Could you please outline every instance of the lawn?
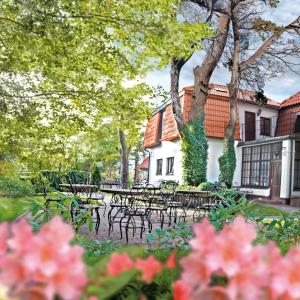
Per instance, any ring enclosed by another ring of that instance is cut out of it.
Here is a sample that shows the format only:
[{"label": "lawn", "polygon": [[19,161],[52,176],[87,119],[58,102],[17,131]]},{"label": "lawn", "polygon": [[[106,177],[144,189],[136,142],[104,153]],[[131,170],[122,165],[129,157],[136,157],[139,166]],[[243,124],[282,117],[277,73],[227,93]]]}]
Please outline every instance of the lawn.
[{"label": "lawn", "polygon": [[2,197],[1,195],[0,200],[0,222],[5,221],[11,221],[15,219],[24,213],[29,209],[29,206],[33,199],[38,201],[42,201],[44,199],[41,197],[26,197],[14,198]]},{"label": "lawn", "polygon": [[287,214],[287,212],[278,208],[271,206],[260,204],[257,203],[252,206],[251,210],[256,210],[258,216],[281,216],[282,214],[285,215]]}]

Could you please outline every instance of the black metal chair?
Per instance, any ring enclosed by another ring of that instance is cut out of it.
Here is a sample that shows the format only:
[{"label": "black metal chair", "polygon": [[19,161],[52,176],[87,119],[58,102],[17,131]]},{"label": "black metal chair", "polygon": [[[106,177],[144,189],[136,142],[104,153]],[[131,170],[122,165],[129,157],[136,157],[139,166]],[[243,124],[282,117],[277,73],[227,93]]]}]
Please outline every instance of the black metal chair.
[{"label": "black metal chair", "polygon": [[109,236],[113,228],[114,223],[119,223],[119,220],[124,216],[124,212],[126,209],[128,205],[128,197],[127,195],[117,194],[113,194],[111,199],[110,202],[110,209],[108,213],[109,234]]},{"label": "black metal chair", "polygon": [[222,201],[221,199],[220,199],[210,192],[206,192],[197,197],[197,199],[194,210],[193,217],[193,221],[198,221],[203,218],[207,216],[211,210],[215,209],[219,206]]},{"label": "black metal chair", "polygon": [[167,181],[162,181],[160,187],[160,196],[163,202],[167,203],[167,209],[166,213],[168,217],[169,221],[168,223],[169,227],[172,223],[172,219],[175,224],[177,222],[179,210],[183,210],[183,204],[179,201],[177,201],[176,194],[176,188],[178,184],[178,183],[174,181],[169,180]]},{"label": "black metal chair", "polygon": [[152,229],[152,226],[150,218],[150,212],[151,198],[149,195],[150,190],[144,189],[142,193],[135,194],[136,188],[131,191],[130,195],[127,199],[128,203],[123,212],[123,217],[121,217],[119,223],[120,232],[121,240],[123,237],[123,228],[125,229],[126,241],[128,244],[128,233],[131,228],[134,236],[137,230],[140,230],[140,238],[143,238],[143,233],[146,229],[146,223],[149,231]]}]

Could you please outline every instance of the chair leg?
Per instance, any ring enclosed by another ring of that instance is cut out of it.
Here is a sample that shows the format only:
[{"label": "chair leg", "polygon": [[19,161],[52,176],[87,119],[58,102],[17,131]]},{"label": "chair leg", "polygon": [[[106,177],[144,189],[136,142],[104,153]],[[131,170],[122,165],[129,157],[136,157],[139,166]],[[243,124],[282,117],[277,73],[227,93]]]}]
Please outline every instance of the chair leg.
[{"label": "chair leg", "polygon": [[108,218],[109,230],[109,237],[112,229],[112,224],[111,215],[113,208],[113,207],[109,210],[108,214]]},{"label": "chair leg", "polygon": [[160,213],[161,227],[161,229],[163,229],[164,221],[164,214],[162,210]]},{"label": "chair leg", "polygon": [[100,221],[101,221],[100,217],[99,208],[97,208],[95,209],[96,213],[96,219],[97,217],[96,225],[95,230],[96,228],[96,233],[98,236],[98,233],[100,225]]},{"label": "chair leg", "polygon": [[128,237],[129,223],[131,218],[129,217],[127,222],[126,225],[125,229],[126,239],[127,245],[129,240]]},{"label": "chair leg", "polygon": [[140,235],[140,239],[142,239],[143,235],[143,231],[145,226],[144,221],[144,217],[139,218],[141,219],[141,228]]},{"label": "chair leg", "polygon": [[122,231],[122,222],[125,217],[125,216],[121,218],[119,222],[120,234],[121,240],[123,238]]},{"label": "chair leg", "polygon": [[104,216],[105,216],[106,211],[107,207],[106,203],[103,201],[104,207],[103,217]]}]

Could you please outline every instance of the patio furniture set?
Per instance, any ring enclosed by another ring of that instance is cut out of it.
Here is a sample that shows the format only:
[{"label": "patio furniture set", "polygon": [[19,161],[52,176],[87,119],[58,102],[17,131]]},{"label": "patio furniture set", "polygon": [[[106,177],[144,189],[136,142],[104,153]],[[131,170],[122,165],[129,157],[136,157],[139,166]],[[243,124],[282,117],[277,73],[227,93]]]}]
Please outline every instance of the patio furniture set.
[{"label": "patio furniture set", "polygon": [[[76,218],[82,211],[89,212],[92,217],[96,234],[98,234],[100,227],[101,215],[105,218],[107,210],[108,234],[110,235],[112,231],[119,230],[121,240],[125,234],[127,243],[129,239],[129,233],[131,230],[134,237],[138,233],[141,239],[145,231],[151,232],[154,226],[162,228],[181,221],[186,221],[188,217],[195,221],[203,217],[212,209],[218,206],[221,202],[213,194],[209,192],[185,190],[176,190],[177,182],[159,182],[153,185],[143,181],[129,189],[106,187],[89,184],[76,184],[70,181],[64,184],[59,185],[60,191],[67,195],[73,196],[77,203],[71,203],[70,210],[71,220],[76,222]],[[109,203],[105,202],[104,193],[112,194]],[[54,199],[46,199],[46,201],[59,201]]]}]

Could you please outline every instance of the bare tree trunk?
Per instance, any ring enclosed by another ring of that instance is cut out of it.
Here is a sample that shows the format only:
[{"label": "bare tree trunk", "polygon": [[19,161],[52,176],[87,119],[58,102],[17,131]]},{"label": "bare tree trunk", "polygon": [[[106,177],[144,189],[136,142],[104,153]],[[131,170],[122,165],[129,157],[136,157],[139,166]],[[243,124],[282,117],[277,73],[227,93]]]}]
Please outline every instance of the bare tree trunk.
[{"label": "bare tree trunk", "polygon": [[128,187],[129,171],[129,158],[130,148],[128,148],[126,144],[124,132],[120,129],[119,128],[118,133],[120,146],[121,164],[121,177],[122,185],[125,189],[126,188]]},{"label": "bare tree trunk", "polygon": [[200,67],[199,64],[194,70],[194,98],[192,104],[190,115],[190,120],[197,120],[200,116],[204,117],[204,111],[208,93],[208,86],[211,76],[219,61],[223,52],[227,39],[230,21],[230,16],[226,14],[221,14],[219,22],[218,31],[218,35],[214,39],[210,48]]},{"label": "bare tree trunk", "polygon": [[233,31],[234,39],[234,48],[232,61],[231,80],[230,84],[228,86],[229,91],[230,109],[230,118],[229,123],[225,131],[225,138],[234,140],[236,126],[237,116],[237,108],[238,94],[239,70],[240,43],[239,29],[238,25],[238,21],[237,17],[233,11],[232,22]]},{"label": "bare tree trunk", "polygon": [[179,135],[181,138],[181,133],[183,128],[184,122],[183,117],[183,113],[180,100],[179,91],[179,84],[180,72],[185,63],[189,60],[192,55],[192,53],[187,59],[181,58],[172,58],[171,61],[171,69],[170,73],[171,81],[171,85],[170,96],[172,105],[173,113]]},{"label": "bare tree trunk", "polygon": [[134,174],[134,184],[138,183],[139,179],[139,174],[138,165],[139,159],[139,155],[138,150],[135,154],[135,159]]}]

